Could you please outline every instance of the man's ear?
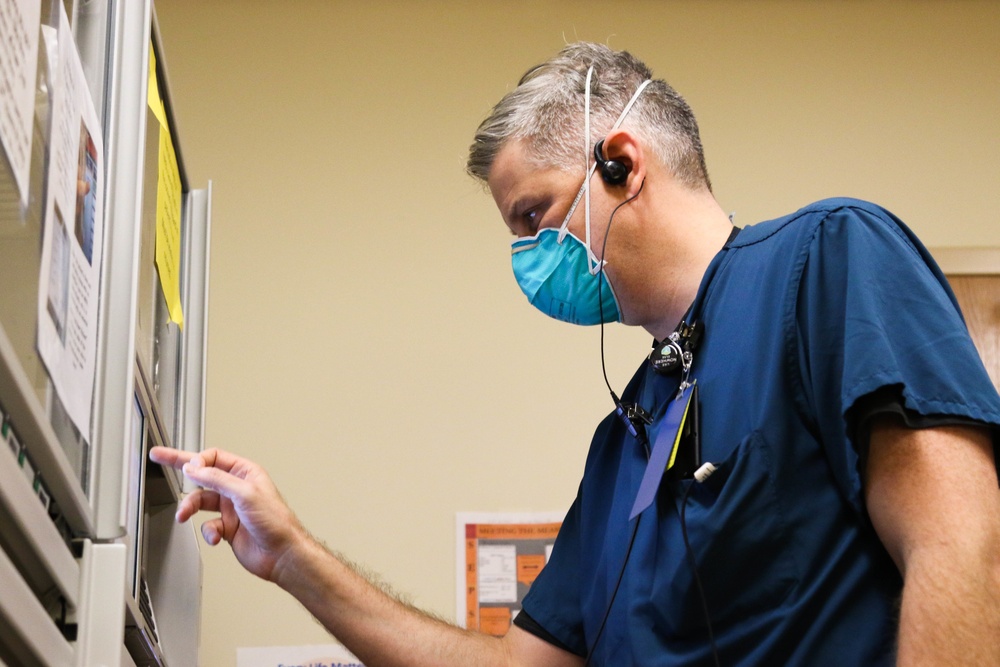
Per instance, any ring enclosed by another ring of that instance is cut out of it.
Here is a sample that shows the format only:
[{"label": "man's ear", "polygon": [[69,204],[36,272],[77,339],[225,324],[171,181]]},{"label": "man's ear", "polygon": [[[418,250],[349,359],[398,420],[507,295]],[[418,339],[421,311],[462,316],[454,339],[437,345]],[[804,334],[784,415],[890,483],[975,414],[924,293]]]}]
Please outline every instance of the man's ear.
[{"label": "man's ear", "polygon": [[647,166],[647,159],[640,139],[633,133],[626,129],[614,129],[605,138],[602,146],[605,159],[618,161],[629,171],[626,180],[621,186],[608,186],[618,188],[623,186],[626,198],[634,197],[638,192],[646,176]]}]

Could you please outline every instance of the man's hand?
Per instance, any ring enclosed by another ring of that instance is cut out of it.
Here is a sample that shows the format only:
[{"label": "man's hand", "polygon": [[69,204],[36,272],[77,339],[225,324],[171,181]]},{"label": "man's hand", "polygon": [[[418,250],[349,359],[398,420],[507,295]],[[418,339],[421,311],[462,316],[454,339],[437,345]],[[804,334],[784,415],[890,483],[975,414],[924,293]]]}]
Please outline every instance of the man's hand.
[{"label": "man's hand", "polygon": [[219,516],[208,520],[202,526],[202,533],[206,542],[213,546],[224,540],[229,543],[238,561],[250,572],[266,580],[277,582],[283,560],[292,550],[309,542],[311,538],[285,502],[265,470],[255,463],[221,450],[210,449],[198,454],[162,447],[154,447],[150,452],[150,459],[159,464],[179,469],[200,488],[181,500],[176,515],[178,521],[184,522],[200,510],[218,512]]}]

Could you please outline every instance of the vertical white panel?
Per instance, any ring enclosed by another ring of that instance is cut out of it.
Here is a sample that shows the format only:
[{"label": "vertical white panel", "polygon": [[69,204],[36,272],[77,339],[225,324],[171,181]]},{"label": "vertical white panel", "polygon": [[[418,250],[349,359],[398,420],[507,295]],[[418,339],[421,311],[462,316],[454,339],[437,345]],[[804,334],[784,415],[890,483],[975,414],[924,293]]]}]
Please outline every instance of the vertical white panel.
[{"label": "vertical white panel", "polygon": [[93,500],[97,537],[112,538],[124,533],[125,513],[125,453],[133,393],[134,328],[137,285],[138,230],[142,193],[141,179],[146,127],[146,104],[151,12],[150,0],[115,2],[109,60],[112,64],[106,125],[107,135],[108,190],[106,204],[107,220],[104,274],[102,280],[101,340],[98,351],[98,372],[95,399],[102,408],[95,416],[94,433],[96,458]]},{"label": "vertical white panel", "polygon": [[[186,203],[187,215],[184,253],[185,269],[183,276],[182,293],[186,315],[186,324],[181,346],[181,367],[177,417],[176,446],[187,451],[202,451],[204,443],[209,299],[210,277],[211,215],[212,183],[207,188],[189,192]],[[189,482],[182,480],[187,491],[193,490]]]},{"label": "vertical white panel", "polygon": [[77,667],[119,667],[124,639],[124,612],[126,548],[121,544],[94,544],[87,540],[84,546],[82,562],[83,585],[81,592],[81,603],[77,610],[78,633],[77,642]]},{"label": "vertical white panel", "polygon": [[149,559],[146,566],[151,600],[155,610],[162,653],[170,665],[197,665],[200,633],[202,578],[202,568],[196,530],[191,523],[177,524],[174,518],[176,506],[171,504],[152,508],[147,519]]}]

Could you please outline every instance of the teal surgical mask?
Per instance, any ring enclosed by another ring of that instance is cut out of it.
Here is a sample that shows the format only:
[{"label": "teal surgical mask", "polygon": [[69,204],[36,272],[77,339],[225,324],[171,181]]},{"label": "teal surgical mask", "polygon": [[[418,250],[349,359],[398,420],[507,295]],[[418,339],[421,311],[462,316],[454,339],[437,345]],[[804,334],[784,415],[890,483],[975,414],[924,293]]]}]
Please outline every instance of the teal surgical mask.
[{"label": "teal surgical mask", "polygon": [[535,235],[518,239],[512,243],[512,265],[516,280],[531,304],[550,317],[573,324],[592,325],[613,322],[620,321],[621,315],[614,292],[599,263],[596,273],[591,271],[591,254],[586,245],[573,235],[561,229],[549,228],[542,230]]}]

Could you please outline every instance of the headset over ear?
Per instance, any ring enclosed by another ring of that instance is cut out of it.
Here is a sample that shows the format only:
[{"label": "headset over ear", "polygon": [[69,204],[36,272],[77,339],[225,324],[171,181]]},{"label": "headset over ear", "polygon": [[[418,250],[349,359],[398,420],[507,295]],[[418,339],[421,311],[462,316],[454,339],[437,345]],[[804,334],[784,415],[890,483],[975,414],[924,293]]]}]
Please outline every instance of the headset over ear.
[{"label": "headset over ear", "polygon": [[602,179],[609,185],[621,185],[625,183],[629,174],[630,170],[625,164],[617,160],[606,160],[603,155],[603,147],[604,139],[598,141],[594,148],[594,154],[595,160],[600,169]]}]

